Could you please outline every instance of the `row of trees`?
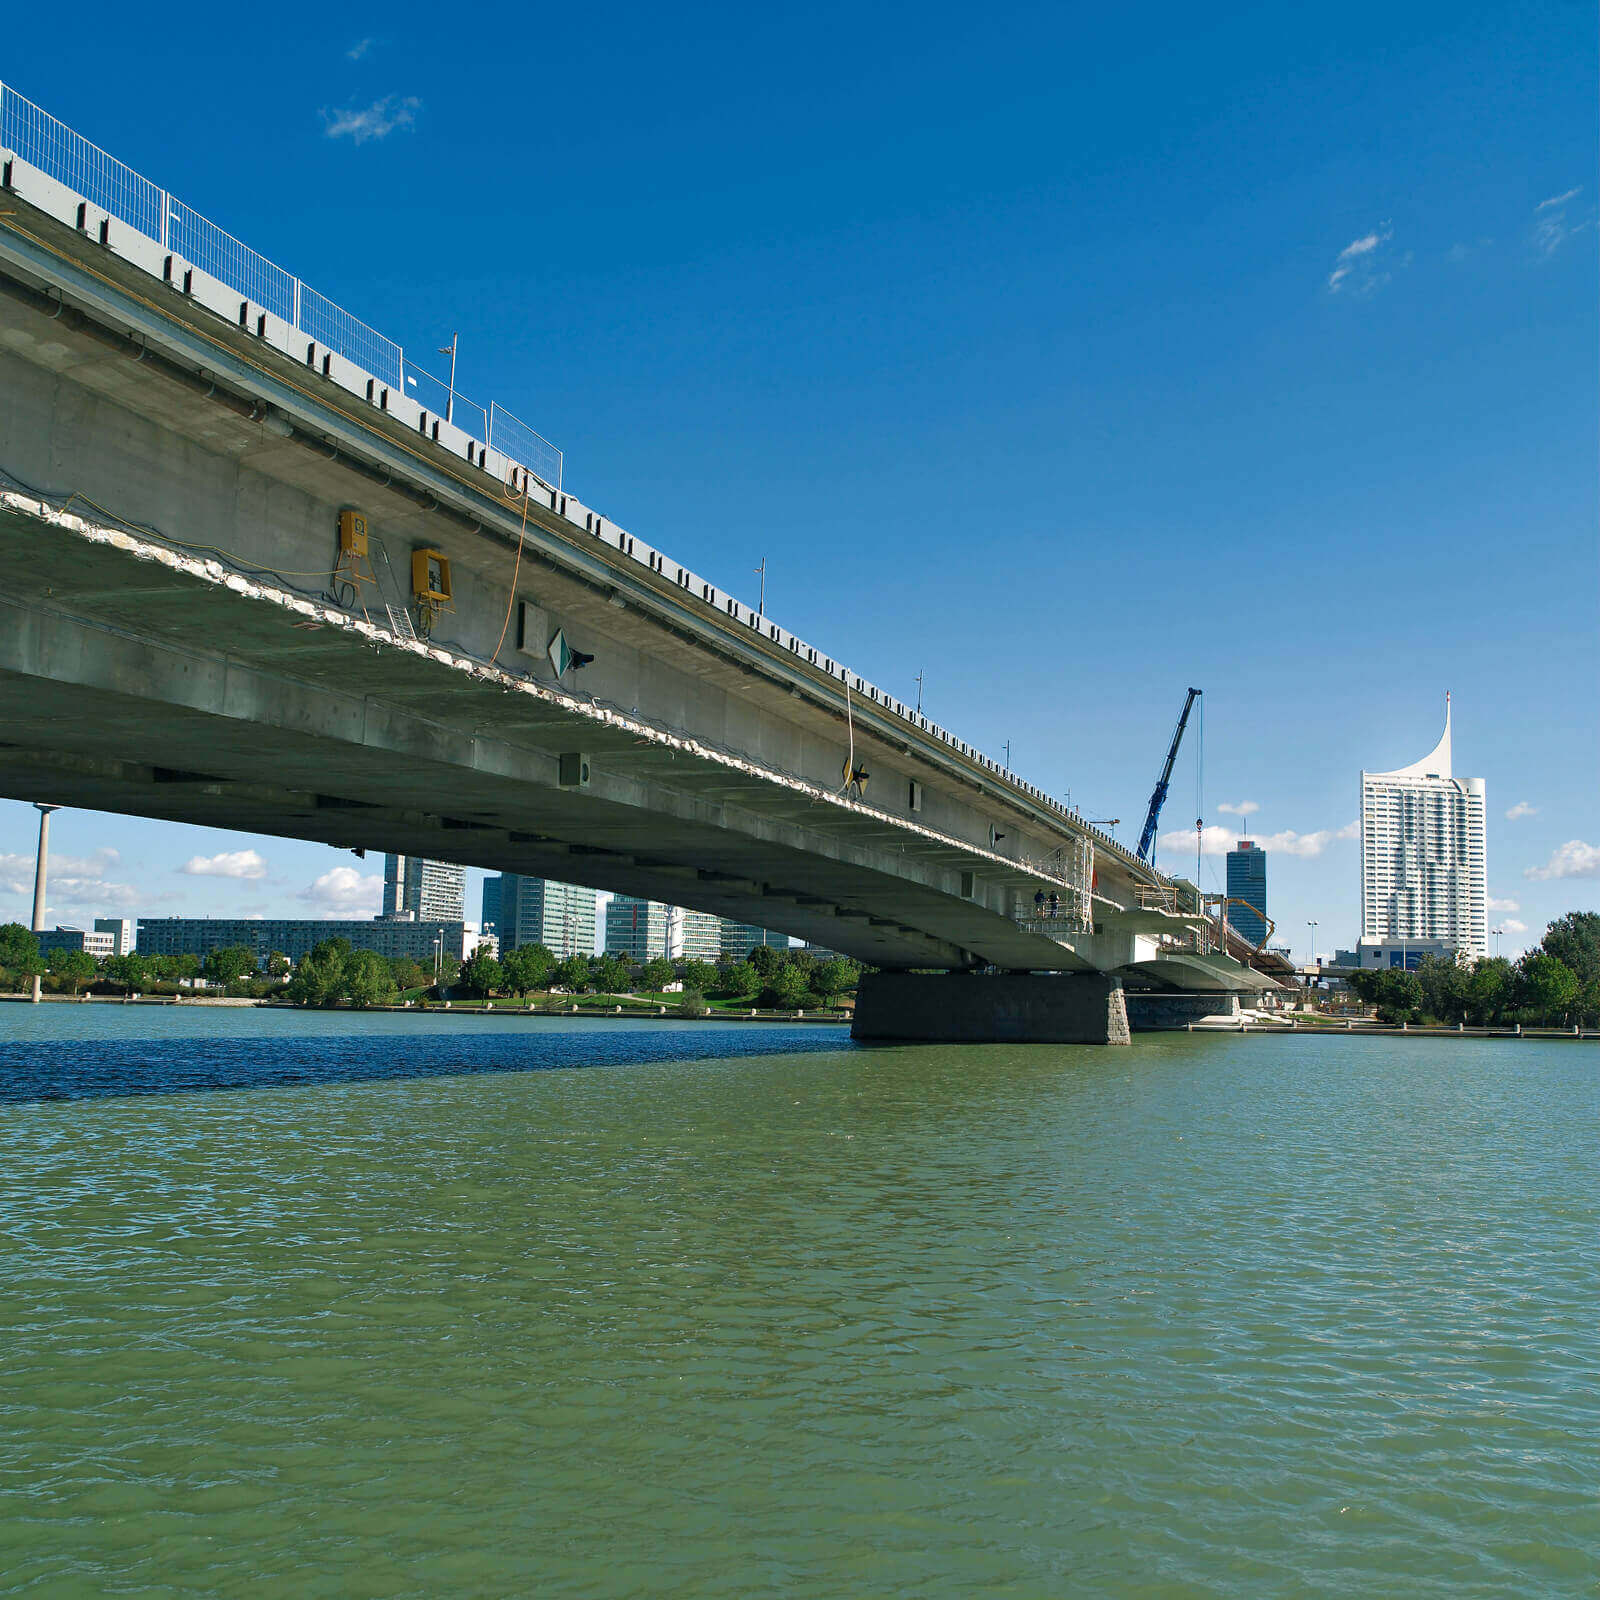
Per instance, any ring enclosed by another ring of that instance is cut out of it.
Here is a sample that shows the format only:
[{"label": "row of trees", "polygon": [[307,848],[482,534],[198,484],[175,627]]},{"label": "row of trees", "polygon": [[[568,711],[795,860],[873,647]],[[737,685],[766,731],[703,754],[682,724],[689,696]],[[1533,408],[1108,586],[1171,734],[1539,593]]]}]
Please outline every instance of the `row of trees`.
[{"label": "row of trees", "polygon": [[615,994],[660,993],[676,980],[687,993],[786,1009],[817,1008],[833,1002],[856,987],[862,968],[844,956],[819,960],[806,952],[757,946],[746,961],[716,965],[695,958],[678,963],[659,956],[634,969],[614,955],[595,957],[580,954],[562,959],[541,944],[519,946],[496,959],[484,945],[461,967],[457,986],[477,997],[501,994],[521,996],[557,987],[571,993]]},{"label": "row of trees", "polygon": [[1349,984],[1358,997],[1375,1006],[1381,1019],[1390,1022],[1428,1022],[1446,1025],[1503,1026],[1514,1024],[1564,1027],[1600,1024],[1600,913],[1574,912],[1549,925],[1540,944],[1515,962],[1496,957],[1470,962],[1424,958],[1416,971],[1393,969],[1352,974]]},{"label": "row of trees", "polygon": [[109,985],[125,991],[147,991],[204,978],[235,991],[264,992],[281,983],[289,970],[289,959],[278,952],[269,957],[265,980],[259,972],[256,953],[248,947],[221,948],[202,959],[194,954],[167,956],[132,953],[101,958],[82,950],[57,949],[42,955],[36,935],[18,923],[0,924],[0,987],[20,988],[37,975],[53,979],[52,988],[77,993],[86,985]]}]

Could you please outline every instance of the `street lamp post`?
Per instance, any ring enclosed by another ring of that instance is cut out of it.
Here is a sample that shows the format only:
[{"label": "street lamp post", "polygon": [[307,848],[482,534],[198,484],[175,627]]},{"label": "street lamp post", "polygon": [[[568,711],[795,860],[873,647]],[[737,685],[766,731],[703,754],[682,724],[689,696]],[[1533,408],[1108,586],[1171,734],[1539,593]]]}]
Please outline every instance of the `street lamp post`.
[{"label": "street lamp post", "polygon": [[445,420],[448,423],[453,421],[453,408],[457,354],[459,338],[459,333],[453,333],[451,346],[439,348],[439,353],[450,355],[450,372]]},{"label": "street lamp post", "polygon": [[[34,802],[40,816],[32,923],[32,931],[37,935],[43,932],[46,904],[48,865],[49,820],[51,813],[61,807],[53,804]],[[31,999],[33,1003],[41,1003],[41,977],[36,973],[32,976]]]},{"label": "street lamp post", "polygon": [[1316,966],[1315,944],[1315,931],[1320,923],[1314,919],[1308,919],[1307,926],[1312,931],[1308,936],[1308,969]]},{"label": "street lamp post", "polygon": [[1501,946],[1500,942],[1505,930],[1502,926],[1490,930],[1496,941],[1496,959],[1500,958],[1501,950]]}]

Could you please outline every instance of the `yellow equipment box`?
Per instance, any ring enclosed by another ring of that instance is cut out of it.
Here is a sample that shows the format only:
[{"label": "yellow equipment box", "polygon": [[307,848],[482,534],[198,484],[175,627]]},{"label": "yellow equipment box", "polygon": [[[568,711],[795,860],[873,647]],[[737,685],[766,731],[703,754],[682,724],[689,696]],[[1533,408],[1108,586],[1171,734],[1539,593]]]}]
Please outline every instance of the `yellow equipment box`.
[{"label": "yellow equipment box", "polygon": [[413,593],[416,598],[436,604],[448,603],[452,597],[449,559],[436,550],[422,547],[412,552],[412,575]]},{"label": "yellow equipment box", "polygon": [[339,547],[342,554],[366,558],[368,551],[368,535],[366,518],[360,511],[344,510],[339,513]]}]

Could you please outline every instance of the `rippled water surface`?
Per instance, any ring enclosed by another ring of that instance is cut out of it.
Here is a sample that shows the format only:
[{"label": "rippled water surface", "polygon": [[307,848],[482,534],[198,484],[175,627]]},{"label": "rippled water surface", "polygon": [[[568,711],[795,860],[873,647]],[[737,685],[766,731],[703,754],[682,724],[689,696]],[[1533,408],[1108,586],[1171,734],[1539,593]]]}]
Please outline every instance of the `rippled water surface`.
[{"label": "rippled water surface", "polygon": [[1132,1048],[852,1048],[837,1030],[169,1011],[0,1005],[0,1594],[763,1596],[1563,1595],[1593,1593],[1600,1452],[1596,1049],[1565,1043],[1147,1035]]}]

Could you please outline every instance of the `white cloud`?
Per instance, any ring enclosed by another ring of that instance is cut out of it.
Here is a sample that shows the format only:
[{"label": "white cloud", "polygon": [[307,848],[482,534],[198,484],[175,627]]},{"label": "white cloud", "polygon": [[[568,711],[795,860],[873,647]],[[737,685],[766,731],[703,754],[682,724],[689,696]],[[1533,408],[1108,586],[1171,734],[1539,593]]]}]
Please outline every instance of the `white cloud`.
[{"label": "white cloud", "polygon": [[1515,912],[1520,910],[1520,904],[1515,898],[1498,898],[1490,895],[1487,900],[1487,906],[1490,911],[1497,912]]},{"label": "white cloud", "polygon": [[177,870],[185,875],[211,876],[235,879],[261,879],[267,875],[267,862],[254,848],[237,851],[220,853],[210,857],[196,855]]},{"label": "white cloud", "polygon": [[1567,207],[1583,192],[1580,186],[1540,202],[1535,207],[1531,235],[1534,251],[1543,258],[1549,258],[1569,238],[1587,226],[1587,222],[1569,222]]},{"label": "white cloud", "polygon": [[[85,858],[51,853],[49,860],[47,918],[65,911],[77,916],[131,908],[144,897],[134,885],[111,880],[107,875],[120,861],[119,851],[104,846]],[[32,853],[0,854],[0,892],[24,899],[31,915],[35,858]]]},{"label": "white cloud", "polygon": [[1522,934],[1528,931],[1526,924],[1514,918],[1507,918],[1500,925],[1499,931],[1510,934]]},{"label": "white cloud", "polygon": [[416,96],[400,97],[388,95],[364,108],[346,108],[322,113],[326,124],[326,136],[330,138],[348,137],[358,145],[373,139],[383,139],[393,132],[413,127],[422,102]]},{"label": "white cloud", "polygon": [[1525,801],[1519,801],[1506,811],[1505,815],[1508,820],[1513,820],[1538,814],[1538,808]]},{"label": "white cloud", "polygon": [[1368,295],[1388,281],[1390,274],[1378,267],[1377,262],[1383,248],[1392,237],[1392,228],[1386,223],[1375,230],[1352,241],[1338,254],[1334,268],[1326,279],[1329,293],[1348,292],[1357,295]]},{"label": "white cloud", "polygon": [[1587,877],[1600,877],[1600,847],[1576,839],[1568,841],[1555,849],[1545,866],[1525,868],[1524,877],[1533,880],[1544,880]]},{"label": "white cloud", "polygon": [[298,898],[316,905],[328,913],[349,916],[373,915],[377,912],[382,900],[383,880],[380,875],[363,875],[352,867],[339,866],[321,875],[298,893]]},{"label": "white cloud", "polygon": [[345,52],[347,59],[354,61],[359,61],[367,54],[374,42],[373,38],[369,36],[361,39],[355,43]]},{"label": "white cloud", "polygon": [[1236,815],[1242,817],[1247,817],[1259,811],[1259,803],[1247,800],[1236,804],[1220,803],[1217,808],[1220,813]]},{"label": "white cloud", "polygon": [[[1322,830],[1305,834],[1284,830],[1269,836],[1255,836],[1254,842],[1265,851],[1306,858],[1319,857],[1331,842],[1357,838],[1359,831],[1358,823],[1353,822],[1338,830]],[[1234,849],[1238,836],[1236,830],[1214,824],[1205,826],[1200,839],[1201,853],[1207,856],[1222,856]],[[1196,835],[1192,830],[1174,830],[1160,835],[1158,843],[1162,850],[1180,858],[1195,853]]]}]

